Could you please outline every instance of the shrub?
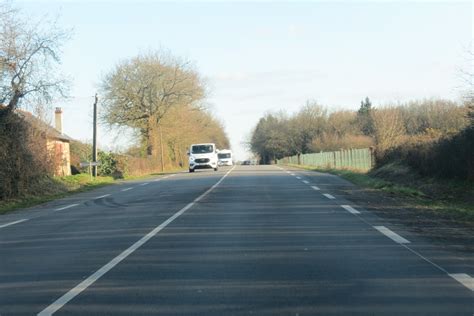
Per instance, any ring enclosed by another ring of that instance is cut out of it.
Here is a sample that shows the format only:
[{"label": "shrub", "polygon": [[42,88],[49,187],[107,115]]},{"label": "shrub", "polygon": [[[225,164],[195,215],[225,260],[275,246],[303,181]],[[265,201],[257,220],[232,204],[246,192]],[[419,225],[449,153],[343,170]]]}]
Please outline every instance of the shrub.
[{"label": "shrub", "polygon": [[44,131],[35,128],[26,123],[22,116],[8,110],[0,108],[0,162],[0,200],[5,200],[20,197],[30,194],[36,185],[45,177],[52,176],[53,172],[53,167],[52,158],[47,149],[46,143],[46,139]]},{"label": "shrub", "polygon": [[454,178],[464,180],[474,181],[474,128],[468,127],[457,134],[441,138],[433,138],[428,135],[413,137],[410,138],[404,143],[387,151],[384,156],[377,156],[377,165],[379,166],[395,162],[401,162],[406,164],[418,171],[421,175],[425,176],[445,178]]}]

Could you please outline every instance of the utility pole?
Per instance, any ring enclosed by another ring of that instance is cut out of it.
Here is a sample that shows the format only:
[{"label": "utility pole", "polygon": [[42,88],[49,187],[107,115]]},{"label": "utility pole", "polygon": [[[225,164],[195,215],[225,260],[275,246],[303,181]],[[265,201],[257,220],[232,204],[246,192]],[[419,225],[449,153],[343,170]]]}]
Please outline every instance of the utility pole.
[{"label": "utility pole", "polygon": [[[92,156],[92,160],[93,162],[97,162],[97,105],[98,99],[97,92],[95,95],[95,99],[93,107],[93,135]],[[97,167],[95,164],[93,167],[93,176],[96,177],[97,175]]]},{"label": "utility pole", "polygon": [[163,141],[162,128],[160,123],[159,125],[160,135],[160,139],[161,155],[161,170],[163,173],[164,169],[164,162],[163,158],[164,160],[163,147]]}]

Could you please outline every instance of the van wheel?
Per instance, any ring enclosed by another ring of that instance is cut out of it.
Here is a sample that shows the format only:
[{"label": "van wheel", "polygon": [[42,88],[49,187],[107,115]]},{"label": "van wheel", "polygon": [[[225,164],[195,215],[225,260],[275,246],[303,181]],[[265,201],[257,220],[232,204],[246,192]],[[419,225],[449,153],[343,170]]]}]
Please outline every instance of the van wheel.
[{"label": "van wheel", "polygon": [[190,168],[189,171],[191,173],[192,173],[196,170]]}]

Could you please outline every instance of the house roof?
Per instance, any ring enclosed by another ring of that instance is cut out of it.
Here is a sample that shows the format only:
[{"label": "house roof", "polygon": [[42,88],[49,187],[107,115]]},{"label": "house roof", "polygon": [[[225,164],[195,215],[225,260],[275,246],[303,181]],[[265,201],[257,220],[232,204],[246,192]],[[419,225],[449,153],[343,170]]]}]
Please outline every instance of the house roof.
[{"label": "house roof", "polygon": [[[15,110],[16,114],[24,119],[27,123],[36,128],[45,132],[46,133],[46,137],[51,139],[55,139],[67,142],[73,141],[74,139],[63,133],[61,133],[57,130],[42,120],[38,118],[31,113],[27,111],[21,110]],[[0,104],[0,108],[6,107]]]}]

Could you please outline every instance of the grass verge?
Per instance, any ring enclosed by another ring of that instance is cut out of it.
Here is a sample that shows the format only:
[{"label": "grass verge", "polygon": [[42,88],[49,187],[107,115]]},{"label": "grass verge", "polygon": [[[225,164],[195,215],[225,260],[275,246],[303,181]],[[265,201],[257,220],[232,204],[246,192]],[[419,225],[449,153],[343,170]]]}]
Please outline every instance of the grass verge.
[{"label": "grass verge", "polygon": [[121,180],[142,180],[185,170],[183,169],[173,169],[162,172],[147,174],[145,175],[127,176],[123,179],[115,179],[112,177],[99,176],[92,179],[89,174],[82,174],[60,177],[44,177],[31,184],[30,190],[28,194],[19,198],[6,201],[0,201],[0,215],[21,208],[30,207],[64,197],[70,194],[88,191],[104,186],[109,185]]},{"label": "grass verge", "polygon": [[290,166],[308,170],[330,173],[337,175],[361,187],[379,191],[390,194],[400,200],[409,207],[418,210],[435,213],[440,216],[454,220],[474,224],[474,204],[472,200],[474,196],[474,185],[468,182],[449,180],[443,180],[432,178],[423,178],[418,176],[411,170],[404,166],[393,164],[385,166],[369,172],[359,170],[316,168],[314,166],[294,165]]},{"label": "grass verge", "polygon": [[67,196],[69,194],[88,191],[100,187],[111,184],[115,181],[112,177],[98,177],[91,180],[90,176],[86,174],[78,174],[78,175],[50,178],[52,177],[46,177],[36,180],[31,186],[30,192],[26,195],[16,199],[5,201],[0,201],[0,214],[4,214],[13,210],[21,208],[29,207]]}]

